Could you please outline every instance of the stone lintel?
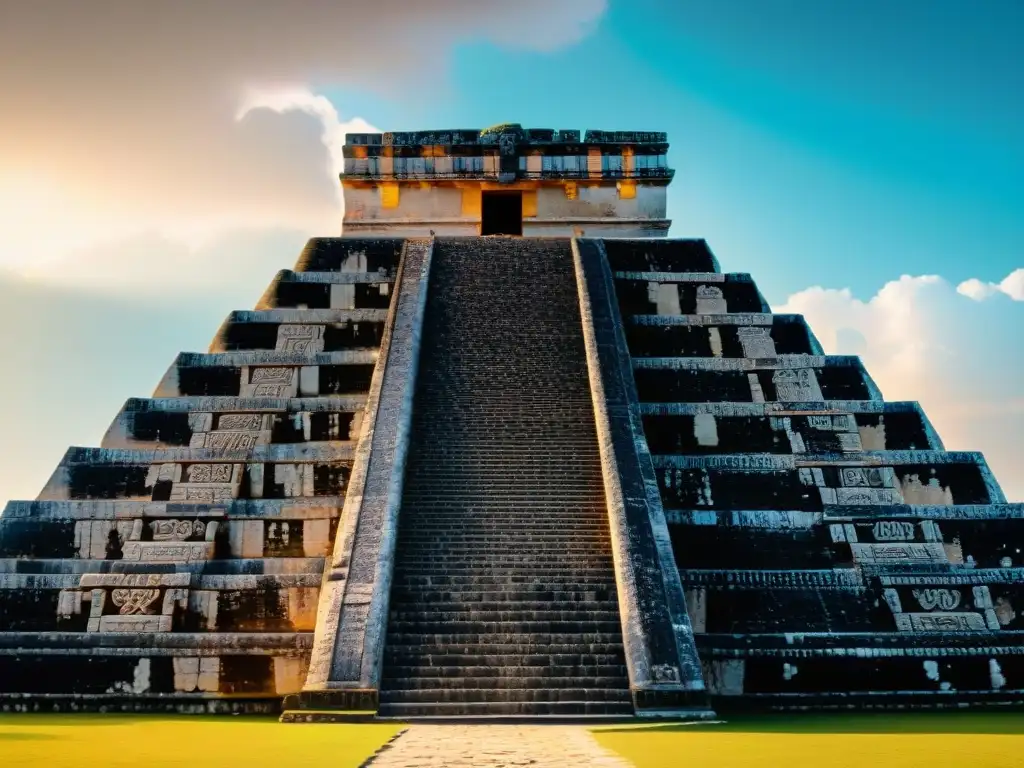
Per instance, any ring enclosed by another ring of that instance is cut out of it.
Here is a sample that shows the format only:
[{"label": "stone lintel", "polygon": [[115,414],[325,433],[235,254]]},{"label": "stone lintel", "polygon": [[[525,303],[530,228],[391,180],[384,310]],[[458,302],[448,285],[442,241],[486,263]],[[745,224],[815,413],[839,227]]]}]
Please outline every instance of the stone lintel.
[{"label": "stone lintel", "polygon": [[701,284],[734,282],[741,283],[754,283],[753,277],[747,273],[697,272],[632,271],[625,270],[613,272],[615,281],[669,282],[686,283],[697,283]]},{"label": "stone lintel", "polygon": [[395,279],[394,275],[389,272],[328,272],[298,272],[290,270],[285,270],[279,273],[279,280],[274,282],[289,283],[335,284],[356,284],[367,283],[371,284],[384,283],[394,283]]},{"label": "stone lintel", "polygon": [[866,522],[895,518],[910,520],[973,520],[978,521],[1024,519],[1024,503],[997,503],[982,505],[914,505],[900,504],[867,506],[845,505],[826,505],[824,511],[790,510],[725,510],[665,509],[666,518],[670,525],[692,525],[779,529],[809,528],[827,523]]},{"label": "stone lintel", "polygon": [[864,588],[864,576],[859,568],[836,568],[795,571],[716,569],[679,569],[680,580],[688,586],[727,586],[731,588],[742,588],[761,589],[767,587],[799,588],[812,587],[835,588]]},{"label": "stone lintel", "polygon": [[711,712],[683,592],[677,572],[653,468],[642,434],[638,404],[626,342],[618,312],[611,270],[600,241],[573,239],[572,244],[583,329],[608,510],[624,645],[634,705],[637,710],[686,712],[702,718]]},{"label": "stone lintel", "polygon": [[238,574],[199,574],[186,571],[163,572],[158,573],[111,573],[93,572],[81,574],[73,573],[49,573],[37,574],[15,573],[0,573],[0,589],[78,589],[129,586],[136,586],[119,581],[125,579],[157,579],[156,583],[142,586],[187,587],[204,590],[231,591],[240,591],[264,589],[270,581],[276,588],[318,588],[321,584],[321,575],[314,573],[287,573],[252,575]]},{"label": "stone lintel", "polygon": [[378,354],[376,349],[359,349],[310,354],[285,352],[279,352],[272,350],[253,350],[211,353],[199,353],[187,352],[179,353],[172,366],[173,369],[184,368],[258,366],[289,367],[332,365],[356,365],[375,364]]},{"label": "stone lintel", "polygon": [[259,655],[265,653],[288,656],[300,656],[307,653],[312,643],[312,633],[207,632],[197,633],[180,632],[139,634],[47,631],[43,632],[0,632],[0,654],[81,655],[89,654],[138,656],[159,655],[180,655],[215,656],[223,653],[233,655]]},{"label": "stone lintel", "polygon": [[240,310],[232,311],[225,322],[230,324],[265,323],[298,324],[305,325],[369,322],[387,322],[388,309],[330,309],[318,308],[314,309],[274,308],[272,309]]},{"label": "stone lintel", "polygon": [[[407,239],[404,247],[396,295],[381,347],[381,363],[374,372],[340,526],[336,536],[334,552],[326,573],[318,610],[314,647],[302,701],[319,701],[329,690],[348,689],[374,693],[359,699],[362,705],[376,707],[376,692],[379,682],[405,462],[408,450],[423,317],[425,310],[433,245],[432,238]],[[287,708],[301,708],[301,700]]]},{"label": "stone lintel", "polygon": [[[18,558],[0,558],[0,575],[11,574],[39,575],[56,573],[75,574],[98,573],[134,573],[151,571],[155,567],[159,567],[161,573],[168,572],[216,575],[217,570],[224,575],[250,575],[256,573],[265,578],[271,578],[278,574],[313,574],[322,575],[325,557],[297,557],[285,558],[265,557],[261,558],[239,558],[211,561],[198,561],[186,563],[170,563],[152,564],[102,559],[79,559],[33,558],[29,560]],[[28,571],[29,567],[38,569],[34,574]]]},{"label": "stone lintel", "polygon": [[791,658],[865,658],[958,656],[962,657],[1003,655],[1018,656],[1024,655],[1024,633],[1003,630],[990,632],[936,633],[879,632],[861,633],[801,633],[749,635],[739,634],[705,634],[697,637],[704,659],[775,657]]},{"label": "stone lintel", "polygon": [[707,414],[724,417],[773,416],[828,415],[839,415],[850,413],[880,414],[913,412],[923,415],[923,411],[917,402],[885,402],[873,400],[830,400],[801,403],[789,401],[783,402],[749,403],[640,403],[640,410],[643,415],[684,415]]},{"label": "stone lintel", "polygon": [[187,502],[163,502],[124,500],[80,500],[14,501],[9,502],[0,520],[32,519],[37,520],[122,519],[175,517],[206,517],[220,519],[256,518],[277,520],[308,519],[333,519],[340,515],[343,497],[309,497],[289,499],[238,499],[220,504],[210,504]]},{"label": "stone lintel", "polygon": [[250,449],[240,450],[225,450],[181,447],[161,449],[138,449],[71,447],[65,454],[60,466],[109,464],[122,465],[144,465],[166,463],[190,463],[194,462],[225,463],[239,462],[300,463],[343,462],[352,460],[354,449],[351,443],[318,442],[314,443],[286,443],[257,445]]},{"label": "stone lintel", "polygon": [[[627,324],[637,326],[760,326],[771,328],[776,318],[786,323],[804,323],[803,317],[798,315],[775,315],[764,313],[739,313],[737,314],[699,314],[665,315],[640,314],[631,316],[626,320]],[[744,359],[742,358],[715,358],[719,359]],[[647,359],[663,359],[661,358],[643,358]]]},{"label": "stone lintel", "polygon": [[[924,464],[928,465],[961,464],[984,465],[983,455],[978,452],[951,452],[927,450],[894,450],[890,451],[864,451],[853,454],[768,454],[694,455],[654,455],[652,459],[656,468],[680,468],[733,469],[747,471],[777,471],[792,470],[807,467],[833,466],[846,467],[880,467]],[[1005,499],[993,499],[993,503],[1003,503]]]},{"label": "stone lintel", "polygon": [[764,358],[667,357],[656,357],[634,358],[632,362],[635,369],[666,369],[720,371],[786,370],[834,367],[848,367],[863,368],[860,358],[853,356],[824,356],[800,354],[795,354]]},{"label": "stone lintel", "polygon": [[196,413],[207,412],[285,412],[289,413],[334,411],[345,412],[361,411],[365,402],[365,396],[348,396],[326,395],[317,397],[281,398],[246,398],[234,396],[201,397],[183,396],[160,398],[129,398],[122,409],[122,414],[130,413],[160,411]]}]

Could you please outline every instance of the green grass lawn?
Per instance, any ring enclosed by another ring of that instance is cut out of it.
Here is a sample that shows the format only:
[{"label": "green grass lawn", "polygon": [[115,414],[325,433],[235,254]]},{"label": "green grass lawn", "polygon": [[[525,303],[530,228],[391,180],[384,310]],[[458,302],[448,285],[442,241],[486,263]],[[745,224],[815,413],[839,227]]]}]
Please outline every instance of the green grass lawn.
[{"label": "green grass lawn", "polygon": [[592,729],[599,743],[632,761],[637,768],[666,768],[685,765],[694,768],[775,768],[947,768],[1007,768],[1024,764],[1024,712],[896,713],[829,715],[785,715],[735,718],[723,724],[612,726]]},{"label": "green grass lawn", "polygon": [[275,718],[244,717],[93,715],[10,715],[0,715],[0,766],[33,766],[39,768],[89,767],[118,768],[162,768],[166,766],[187,766],[191,768],[274,768],[328,766],[332,768],[355,768],[402,728],[395,724],[279,724]]},{"label": "green grass lawn", "polygon": [[[1024,765],[1024,712],[969,713],[845,715],[789,715],[735,718],[724,724],[607,726],[592,729],[599,742],[633,762],[637,768],[743,768],[747,766],[799,768],[1003,768]],[[274,768],[328,766],[332,768],[355,768],[403,727],[389,724],[281,724],[272,718],[243,717],[94,715],[11,715],[0,715],[0,766],[136,768],[183,766],[190,768]]]}]

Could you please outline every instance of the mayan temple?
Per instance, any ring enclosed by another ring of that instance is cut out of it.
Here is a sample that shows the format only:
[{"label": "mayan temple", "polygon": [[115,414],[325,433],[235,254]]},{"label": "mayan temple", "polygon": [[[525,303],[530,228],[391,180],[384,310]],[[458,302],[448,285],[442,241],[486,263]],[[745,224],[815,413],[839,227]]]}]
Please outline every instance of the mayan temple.
[{"label": "mayan temple", "polygon": [[739,709],[953,706],[1018,703],[1024,700],[1024,504],[1009,504],[979,453],[948,452],[916,402],[886,402],[857,357],[827,356],[801,316],[772,314],[750,275],[723,272],[705,240],[668,238],[666,135],[659,133],[529,130],[511,123],[493,129],[348,135],[345,150],[343,236],[311,239],[292,269],[279,272],[255,308],[230,313],[205,353],[180,353],[149,397],[127,401],[97,447],[71,447],[35,500],[10,502],[0,519],[0,709],[283,713],[286,721],[339,717],[654,716],[700,719]]}]

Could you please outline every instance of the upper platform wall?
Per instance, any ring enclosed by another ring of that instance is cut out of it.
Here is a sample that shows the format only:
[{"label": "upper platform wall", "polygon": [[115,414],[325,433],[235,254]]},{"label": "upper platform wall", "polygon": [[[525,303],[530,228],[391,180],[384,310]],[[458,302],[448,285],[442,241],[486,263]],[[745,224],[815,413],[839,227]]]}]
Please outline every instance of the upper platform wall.
[{"label": "upper platform wall", "polygon": [[582,231],[589,236],[645,237],[666,235],[670,223],[666,217],[666,188],[674,174],[667,164],[667,138],[665,133],[588,131],[582,136],[578,130],[525,129],[513,123],[484,130],[452,130],[407,133],[347,134],[342,179],[345,204],[344,229],[346,235],[400,235],[481,235],[483,193],[497,191],[520,192],[522,199],[523,236],[569,236]]}]

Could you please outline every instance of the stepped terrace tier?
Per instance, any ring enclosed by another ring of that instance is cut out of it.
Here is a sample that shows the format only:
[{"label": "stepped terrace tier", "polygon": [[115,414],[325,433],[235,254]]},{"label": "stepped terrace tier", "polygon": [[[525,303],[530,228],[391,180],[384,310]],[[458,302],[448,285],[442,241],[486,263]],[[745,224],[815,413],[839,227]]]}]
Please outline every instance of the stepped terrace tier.
[{"label": "stepped terrace tier", "polygon": [[[71,447],[35,500],[10,502],[0,519],[0,707],[26,709],[284,713],[292,722],[348,716],[354,711],[382,717],[665,717],[701,719],[726,710],[1007,705],[1024,701],[1024,505],[1008,503],[980,453],[949,451],[916,402],[887,402],[858,358],[827,355],[800,315],[773,315],[750,276],[725,273],[703,240],[431,236],[312,239],[293,270],[280,271],[254,309],[230,313],[206,352],[179,354],[151,397],[129,399],[96,447]],[[601,147],[626,147],[626,138],[590,137]],[[422,146],[392,136],[391,147]]]}]

